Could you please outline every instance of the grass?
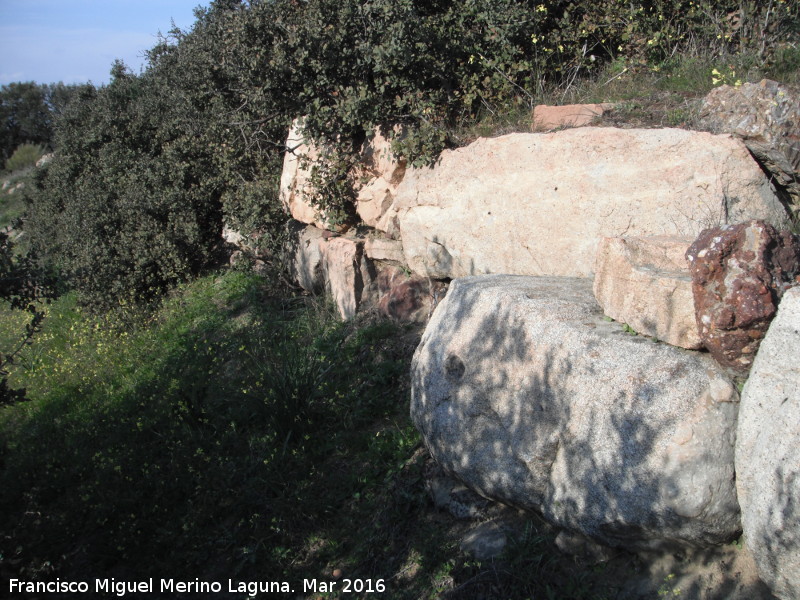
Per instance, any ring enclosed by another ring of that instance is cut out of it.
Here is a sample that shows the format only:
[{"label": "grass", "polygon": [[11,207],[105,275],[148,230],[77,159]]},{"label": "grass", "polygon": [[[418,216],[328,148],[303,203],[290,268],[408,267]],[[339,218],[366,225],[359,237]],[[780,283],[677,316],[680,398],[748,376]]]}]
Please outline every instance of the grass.
[{"label": "grass", "polygon": [[[369,318],[345,324],[336,320],[333,308],[315,299],[270,297],[262,279],[239,272],[224,272],[182,287],[154,313],[126,311],[100,316],[84,312],[69,295],[49,306],[44,328],[14,366],[11,386],[26,386],[32,401],[0,411],[0,582],[5,590],[10,578],[34,581],[114,579],[125,582],[164,578],[222,582],[223,593],[191,596],[245,598],[247,592],[227,592],[227,581],[288,581],[300,596],[304,579],[340,583],[333,591],[302,594],[306,598],[370,597],[341,591],[345,579],[386,587],[382,597],[395,599],[544,597],[602,599],[609,584],[557,552],[550,529],[534,520],[503,558],[479,564],[459,551],[459,539],[470,526],[432,508],[423,475],[430,461],[408,416],[408,368],[420,331]],[[0,339],[5,343],[22,324],[3,313]]]},{"label": "grass", "polygon": [[[17,363],[11,384],[26,387],[34,401],[0,412],[0,490],[0,570],[25,579],[85,576],[122,571],[128,579],[162,575],[187,578],[223,573],[231,577],[271,573],[272,577],[288,577],[296,560],[307,559],[302,543],[344,505],[368,502],[389,472],[399,469],[418,441],[401,406],[401,362],[378,349],[383,340],[397,331],[384,323],[353,332],[333,318],[328,307],[259,299],[259,280],[239,272],[200,280],[178,292],[153,318],[132,325],[112,316],[98,317],[85,314],[70,297],[51,305],[44,330]],[[355,448],[359,454],[357,469],[347,454]],[[338,473],[337,461],[348,463],[348,469]]]},{"label": "grass", "polygon": [[485,111],[475,119],[465,123],[450,132],[450,136],[456,145],[465,145],[480,137],[490,137],[516,132],[531,131],[531,110],[538,104],[557,105],[579,103],[612,103],[616,105],[612,113],[602,119],[600,124],[630,127],[675,127],[692,128],[696,126],[702,97],[718,85],[750,82],[754,83],[766,78],[793,85],[800,83],[800,47],[788,44],[776,52],[774,59],[767,65],[755,55],[746,53],[721,56],[712,56],[702,51],[676,55],[660,64],[651,65],[627,62],[621,58],[593,72],[581,71],[578,77],[570,78],[566,83],[556,82],[538,86],[536,90],[509,100],[508,105]]}]

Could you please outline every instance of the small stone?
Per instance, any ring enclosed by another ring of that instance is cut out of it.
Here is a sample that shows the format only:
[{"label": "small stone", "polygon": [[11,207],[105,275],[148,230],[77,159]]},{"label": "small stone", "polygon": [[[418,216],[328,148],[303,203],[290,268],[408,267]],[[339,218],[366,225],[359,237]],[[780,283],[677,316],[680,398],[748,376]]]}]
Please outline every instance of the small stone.
[{"label": "small stone", "polygon": [[460,546],[462,551],[469,554],[477,560],[482,561],[490,560],[501,555],[507,545],[508,539],[503,529],[499,524],[490,521],[480,525],[466,534],[462,541]]},{"label": "small stone", "polygon": [[800,272],[800,238],[787,231],[779,231],[763,221],[758,220],[704,230],[686,252],[690,268],[697,325],[704,345],[721,365],[742,373],[748,371],[786,288]]},{"label": "small stone", "polygon": [[595,564],[609,561],[616,555],[615,551],[609,547],[598,544],[583,535],[569,531],[563,530],[556,537],[555,544],[562,553],[576,557],[588,563]]},{"label": "small stone", "polygon": [[600,104],[579,104],[555,106],[539,105],[534,108],[533,115],[533,131],[547,131],[563,127],[577,127],[589,125],[615,105],[607,103]]}]

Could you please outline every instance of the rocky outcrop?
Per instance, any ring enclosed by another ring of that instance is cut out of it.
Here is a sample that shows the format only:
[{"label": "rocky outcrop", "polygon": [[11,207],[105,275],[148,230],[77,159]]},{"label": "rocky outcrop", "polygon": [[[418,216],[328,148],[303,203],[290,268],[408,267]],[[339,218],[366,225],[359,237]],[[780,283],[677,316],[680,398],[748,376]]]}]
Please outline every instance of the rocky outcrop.
[{"label": "rocky outcrop", "polygon": [[302,119],[295,119],[287,137],[283,168],[280,181],[279,197],[285,211],[294,219],[303,223],[313,225],[318,228],[324,228],[328,225],[325,216],[320,214],[312,204],[310,199],[313,194],[313,189],[311,185],[311,170],[313,162],[321,157],[321,151],[312,144],[307,143],[302,133]]},{"label": "rocky outcrop", "polygon": [[628,325],[640,334],[647,335],[675,346],[691,349],[700,349],[702,345],[696,323],[691,279],[685,254],[694,239],[675,236],[604,238],[600,242],[596,261],[593,288],[595,296],[606,315]]},{"label": "rocky outcrop", "polygon": [[724,85],[711,91],[705,99],[701,111],[700,125],[716,133],[731,133],[743,139],[748,148],[774,176],[777,182],[789,192],[795,210],[800,210],[800,91],[767,79],[757,84],[747,83],[739,87]]},{"label": "rocky outcrop", "polygon": [[614,104],[603,103],[599,104],[580,104],[553,106],[545,105],[539,105],[534,108],[533,115],[533,131],[548,131],[560,128],[585,126],[590,124],[596,119],[600,117],[608,110],[612,108]]},{"label": "rocky outcrop", "polygon": [[325,291],[330,294],[342,318],[350,319],[359,311],[367,308],[376,310],[385,317],[402,322],[425,322],[446,291],[446,283],[412,275],[395,261],[402,256],[402,247],[398,241],[372,236],[365,238],[350,233],[341,236],[291,220],[289,224],[286,259],[291,277],[308,293],[317,294]]},{"label": "rocky outcrop", "polygon": [[[361,147],[359,167],[349,175],[356,195],[355,210],[363,224],[394,235],[397,231],[386,215],[394,201],[394,193],[405,172],[406,159],[396,159],[391,152],[391,141],[376,128]],[[313,204],[314,189],[312,181],[312,171],[315,165],[324,158],[325,151],[305,139],[302,133],[302,119],[296,119],[290,129],[286,144],[287,148],[280,183],[280,199],[286,212],[297,220],[320,228],[341,231],[342,227],[333,226],[324,215]],[[403,135],[398,130],[395,135]]]},{"label": "rocky outcrop", "polygon": [[411,415],[433,457],[448,471],[485,496],[542,513],[550,522],[613,546],[644,548],[682,542],[701,546],[724,542],[738,535],[740,525],[734,483],[733,457],[738,395],[727,374],[709,357],[625,334],[619,324],[605,321],[592,295],[589,280],[497,275],[457,279],[435,312],[413,357]]},{"label": "rocky outcrop", "polygon": [[736,450],[737,485],[746,544],[754,556],[760,576],[771,588],[774,594],[784,600],[800,598],[800,370],[798,360],[800,356],[800,287],[794,287],[785,293],[777,315],[764,338],[742,395]]},{"label": "rocky outcrop", "polygon": [[785,212],[768,181],[741,141],[725,136],[674,129],[643,130],[585,127],[548,134],[516,134],[478,141],[464,148],[444,152],[435,168],[409,169],[397,189],[392,212],[399,226],[407,265],[415,273],[436,278],[451,278],[488,273],[539,275],[591,276],[598,243],[602,237],[675,234],[695,236],[706,227],[760,217],[779,226],[787,223]]},{"label": "rocky outcrop", "polygon": [[[394,157],[391,148],[391,142],[377,128],[362,146],[361,151],[364,171],[358,179],[361,187],[357,190],[356,211],[364,224],[393,236],[398,234],[387,215],[393,203],[397,187],[402,180],[406,170],[406,160]],[[395,135],[402,135],[402,131],[395,131]]]},{"label": "rocky outcrop", "polygon": [[704,344],[720,364],[744,373],[749,369],[772,319],[784,290],[795,283],[795,279],[800,273],[800,238],[785,230],[780,232],[762,220],[705,230],[689,248],[686,255],[690,265],[697,325]]}]

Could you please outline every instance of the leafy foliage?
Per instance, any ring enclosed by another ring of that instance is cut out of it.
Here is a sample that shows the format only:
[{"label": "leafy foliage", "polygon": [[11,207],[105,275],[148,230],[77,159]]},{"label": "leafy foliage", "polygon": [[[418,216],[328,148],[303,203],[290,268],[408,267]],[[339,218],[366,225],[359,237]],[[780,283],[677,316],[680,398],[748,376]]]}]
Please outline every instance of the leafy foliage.
[{"label": "leafy foliage", "polygon": [[59,123],[56,158],[35,176],[36,190],[30,201],[27,226],[34,247],[94,304],[107,307],[118,301],[140,301],[153,296],[173,282],[180,281],[209,263],[220,229],[219,184],[204,174],[215,172],[212,152],[202,146],[203,126],[184,103],[179,91],[165,84],[154,71],[140,78],[129,74],[118,63],[111,85],[100,90],[87,90],[72,104]]},{"label": "leafy foliage", "polygon": [[44,314],[37,302],[52,298],[53,294],[52,282],[38,270],[34,260],[27,256],[23,257],[17,256],[14,251],[14,245],[6,231],[0,231],[0,300],[12,309],[27,312],[31,317],[24,327],[24,333],[11,350],[0,354],[0,407],[26,400],[26,389],[11,389],[8,384],[8,369],[22,349],[30,343],[35,333],[40,330]]},{"label": "leafy foliage", "polygon": [[33,167],[36,163],[45,153],[45,149],[42,145],[27,144],[23,144],[16,149],[10,158],[6,161],[5,166],[7,171],[12,172],[24,170]]},{"label": "leafy foliage", "polygon": [[174,30],[150,51],[148,69],[136,77],[117,64],[109,87],[79,91],[80,102],[65,113],[58,126],[58,157],[31,196],[30,227],[35,246],[81,291],[84,300],[107,307],[123,295],[138,301],[192,276],[213,261],[214,246],[224,222],[243,232],[261,232],[268,250],[279,247],[283,219],[277,194],[287,128],[295,117],[304,116],[305,135],[325,152],[326,160],[317,167],[317,207],[339,221],[352,214],[353,195],[349,168],[364,139],[377,127],[394,140],[394,150],[416,166],[433,163],[443,148],[454,143],[450,132],[466,123],[502,113],[528,111],[544,90],[565,89],[607,64],[624,64],[624,70],[666,64],[676,53],[697,50],[718,54],[748,50],[766,64],[799,35],[800,4],[786,1],[763,3],[735,0],[650,0],[646,2],[567,0],[459,0],[454,2],[406,0],[282,0],[256,1],[218,0],[199,11],[191,32]]},{"label": "leafy foliage", "polygon": [[13,83],[0,87],[0,159],[4,164],[17,148],[24,144],[40,145],[44,147],[51,147],[54,133],[54,122],[63,111],[70,100],[80,89],[91,86],[85,85],[45,84],[27,83]]}]

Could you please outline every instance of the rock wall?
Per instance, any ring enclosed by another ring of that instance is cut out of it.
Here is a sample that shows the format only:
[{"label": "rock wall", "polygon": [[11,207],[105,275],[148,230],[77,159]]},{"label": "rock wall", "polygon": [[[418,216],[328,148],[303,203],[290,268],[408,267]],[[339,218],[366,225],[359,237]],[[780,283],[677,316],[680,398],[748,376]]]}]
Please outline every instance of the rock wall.
[{"label": "rock wall", "polygon": [[[603,237],[669,235],[695,236],[708,227],[760,218],[781,229],[788,225],[787,214],[769,180],[741,141],[728,136],[674,129],[644,130],[586,127],[545,134],[515,134],[477,141],[467,147],[444,152],[434,168],[407,169],[393,160],[374,161],[360,192],[356,212],[369,218],[364,222],[390,238],[402,240],[405,265],[416,275],[441,279],[488,273],[592,277],[597,247]],[[319,226],[321,217],[301,201],[303,194],[286,192],[283,197],[292,199],[291,212],[296,219]],[[283,190],[299,190],[308,178],[287,153],[287,168],[282,179]],[[387,140],[377,135],[363,155],[387,154]]]},{"label": "rock wall", "polygon": [[[717,238],[711,228],[755,220],[784,231],[790,223],[781,194],[740,139],[731,135],[673,129],[641,130],[590,127],[480,139],[467,147],[445,152],[433,168],[415,169],[392,157],[387,139],[376,131],[362,149],[363,165],[355,175],[359,226],[335,232],[324,230],[325,220],[308,202],[308,165],[297,154],[320,155],[293,129],[280,189],[287,210],[294,218],[288,251],[291,274],[309,294],[328,290],[345,319],[370,306],[391,318],[429,323],[413,361],[411,413],[429,449],[442,467],[481,494],[538,512],[555,524],[610,545],[645,549],[680,544],[707,546],[734,539],[741,530],[735,473],[753,452],[733,460],[738,408],[737,376],[703,351],[689,256],[706,255]],[[771,569],[776,563],[773,539],[760,531],[754,552]],[[773,360],[798,387],[797,359],[793,353],[787,362],[767,357],[759,370],[769,372]],[[776,528],[776,520],[751,527]],[[726,281],[728,267],[723,265],[718,280]]]}]

